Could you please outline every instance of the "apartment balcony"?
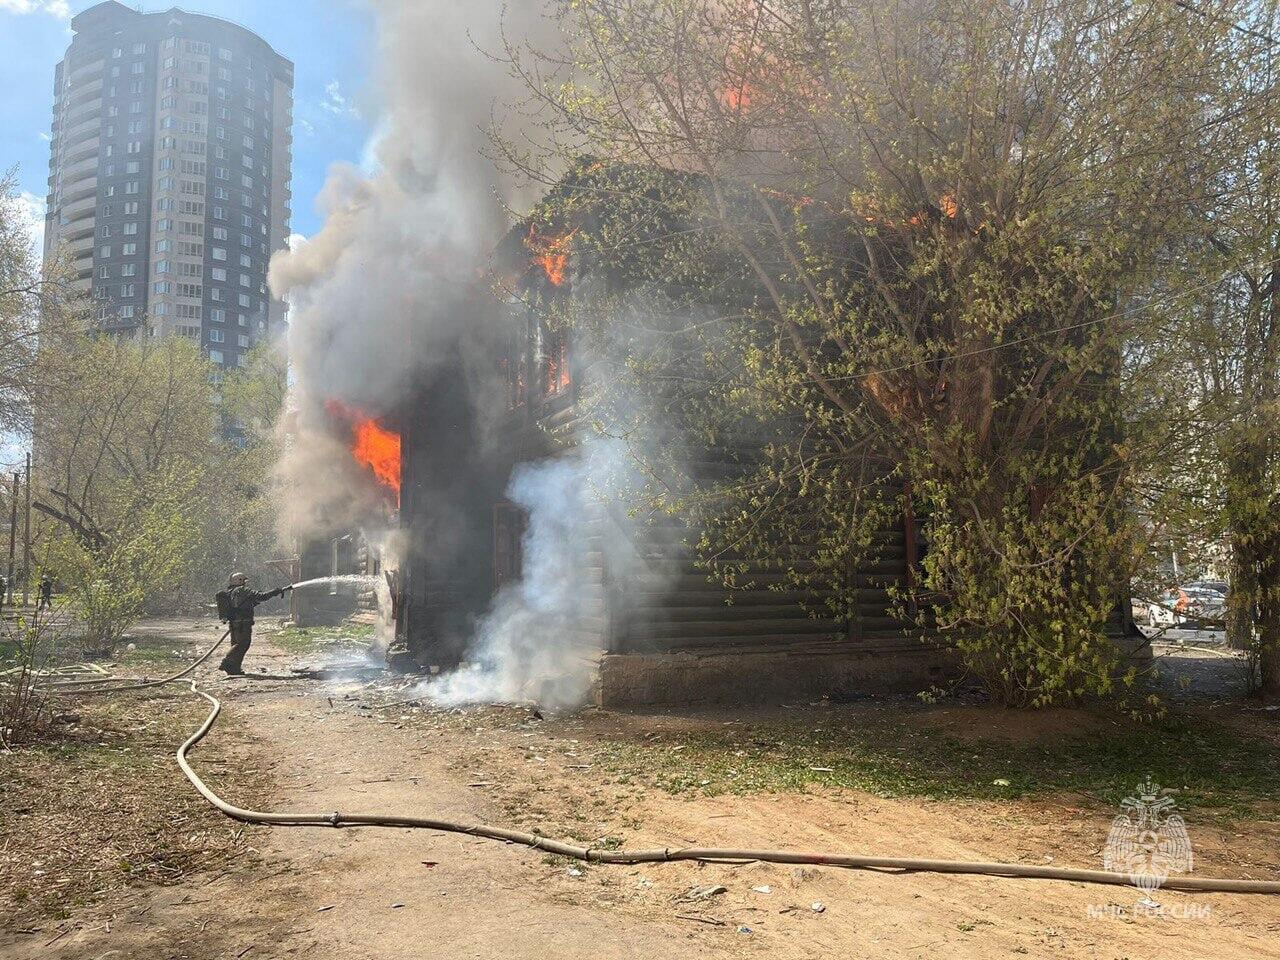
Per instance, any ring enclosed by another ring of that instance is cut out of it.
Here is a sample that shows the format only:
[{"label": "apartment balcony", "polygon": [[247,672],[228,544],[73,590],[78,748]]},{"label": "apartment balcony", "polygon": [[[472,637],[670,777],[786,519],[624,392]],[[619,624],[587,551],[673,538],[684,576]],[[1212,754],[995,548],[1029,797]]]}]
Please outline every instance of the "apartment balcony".
[{"label": "apartment balcony", "polygon": [[86,237],[95,237],[96,217],[89,217],[58,228],[58,235],[63,241],[70,242]]},{"label": "apartment balcony", "polygon": [[74,125],[69,125],[63,140],[67,145],[67,149],[71,149],[75,145],[91,137],[99,136],[101,131],[101,117],[94,115],[78,122]]},{"label": "apartment balcony", "polygon": [[67,110],[73,110],[89,99],[95,97],[100,99],[103,88],[103,82],[100,76],[98,78],[72,89],[66,99]]},{"label": "apartment balcony", "polygon": [[64,202],[59,211],[60,218],[65,225],[94,215],[96,207],[96,195],[72,202]]},{"label": "apartment balcony", "polygon": [[67,150],[67,160],[71,163],[90,158],[97,162],[101,142],[99,136],[95,135],[89,139],[75,145]]},{"label": "apartment balcony", "polygon": [[99,164],[96,153],[87,158],[63,166],[61,173],[64,184],[68,184],[85,178],[89,176],[96,176]]},{"label": "apartment balcony", "polygon": [[96,175],[78,181],[70,185],[64,184],[59,194],[60,203],[65,206],[76,203],[86,198],[92,199],[96,198],[98,179]]},{"label": "apartment balcony", "polygon": [[96,98],[78,106],[74,112],[69,112],[67,126],[73,129],[91,118],[95,123],[100,123],[102,110],[102,98]]},{"label": "apartment balcony", "polygon": [[89,61],[72,71],[66,78],[66,86],[74,90],[78,85],[95,76],[100,79],[105,71],[105,58],[98,59]]},{"label": "apartment balcony", "polygon": [[68,251],[70,256],[76,260],[81,259],[87,256],[92,257],[95,247],[95,239],[91,234],[89,237],[79,239],[74,242],[68,244]]},{"label": "apartment balcony", "polygon": [[74,292],[87,295],[91,292],[92,286],[92,270],[89,277],[77,277],[70,285]]}]

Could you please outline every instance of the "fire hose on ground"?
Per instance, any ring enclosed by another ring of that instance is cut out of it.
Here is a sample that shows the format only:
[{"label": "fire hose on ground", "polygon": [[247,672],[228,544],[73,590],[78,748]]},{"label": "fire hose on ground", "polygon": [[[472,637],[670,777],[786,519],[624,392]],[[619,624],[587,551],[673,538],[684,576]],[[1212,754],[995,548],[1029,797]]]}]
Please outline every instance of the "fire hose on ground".
[{"label": "fire hose on ground", "polygon": [[[75,681],[45,688],[46,692],[62,696],[87,696],[156,688],[180,681],[210,704],[210,712],[196,731],[176,750],[177,765],[203,798],[227,817],[246,823],[279,826],[349,827],[354,826],[418,829],[461,834],[519,845],[586,862],[610,865],[629,865],[683,861],[711,863],[765,862],[783,864],[818,865],[904,874],[922,872],[1061,881],[1127,886],[1133,882],[1129,875],[1117,872],[1029,864],[892,857],[781,850],[684,847],[643,850],[612,850],[577,845],[531,833],[482,824],[472,824],[396,814],[288,813],[249,810],[224,801],[202,780],[189,763],[188,754],[212,729],[223,707],[219,699],[199,688],[189,675],[225,642],[229,631],[195,661],[179,673],[157,680],[101,687],[101,681]],[[1280,895],[1280,881],[1169,876],[1160,886],[1163,890]]]}]

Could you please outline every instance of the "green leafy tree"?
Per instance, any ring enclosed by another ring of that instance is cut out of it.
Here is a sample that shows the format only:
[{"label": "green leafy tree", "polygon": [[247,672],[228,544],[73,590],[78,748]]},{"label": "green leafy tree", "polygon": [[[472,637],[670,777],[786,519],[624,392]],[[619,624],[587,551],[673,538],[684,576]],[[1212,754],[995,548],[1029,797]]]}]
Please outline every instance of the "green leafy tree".
[{"label": "green leafy tree", "polygon": [[182,338],[148,341],[85,337],[43,350],[41,361],[49,372],[37,404],[35,443],[39,490],[32,506],[47,519],[43,565],[73,598],[86,626],[86,646],[95,653],[109,650],[126,628],[157,598],[180,583],[212,518],[208,488],[220,446],[211,367],[195,344]]},{"label": "green leafy tree", "polygon": [[[1112,690],[1118,663],[1104,623],[1125,598],[1142,531],[1129,507],[1131,436],[1123,429],[1121,376],[1129,349],[1150,338],[1156,303],[1181,265],[1169,257],[1219,190],[1238,139],[1230,118],[1266,107],[1266,98],[1230,82],[1238,65],[1226,50],[1234,7],[1204,17],[1173,3],[1046,0],[1017,4],[936,0],[886,6],[865,0],[828,4],[641,0],[579,0],[558,6],[570,47],[563,60],[512,49],[511,63],[529,82],[529,109],[544,109],[552,136],[542,149],[497,141],[504,157],[536,178],[590,154],[628,169],[665,170],[676,187],[656,189],[644,175],[592,180],[549,198],[538,220],[637,269],[686,324],[665,339],[704,359],[701,372],[656,370],[681,381],[688,428],[715,444],[752,443],[764,458],[751,477],[697,485],[682,505],[703,519],[703,553],[733,583],[750,556],[856,602],[845,573],[852,558],[873,549],[876,525],[910,505],[928,529],[928,553],[902,606],[945,638],[1002,703],[1041,704]],[[799,545],[818,562],[812,571],[793,563]]]}]

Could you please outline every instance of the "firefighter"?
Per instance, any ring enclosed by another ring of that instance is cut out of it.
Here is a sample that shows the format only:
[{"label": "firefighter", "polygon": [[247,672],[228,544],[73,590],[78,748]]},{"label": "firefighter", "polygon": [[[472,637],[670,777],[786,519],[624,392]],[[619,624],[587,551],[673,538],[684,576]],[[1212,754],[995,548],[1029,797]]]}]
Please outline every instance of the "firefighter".
[{"label": "firefighter", "polygon": [[229,675],[242,675],[242,660],[251,645],[254,610],[257,605],[293,589],[292,584],[263,594],[249,589],[247,576],[242,573],[233,573],[229,579],[229,588],[218,595],[219,612],[230,626],[230,649],[222,661],[219,668]]}]

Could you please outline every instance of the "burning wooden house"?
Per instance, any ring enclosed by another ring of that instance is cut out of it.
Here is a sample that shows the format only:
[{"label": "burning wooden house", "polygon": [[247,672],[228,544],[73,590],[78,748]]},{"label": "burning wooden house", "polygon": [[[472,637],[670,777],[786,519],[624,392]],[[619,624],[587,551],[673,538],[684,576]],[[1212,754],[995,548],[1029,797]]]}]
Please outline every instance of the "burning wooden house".
[{"label": "burning wooden house", "polygon": [[[583,349],[584,328],[558,323],[555,316],[591,293],[625,301],[633,280],[621,260],[577,251],[574,230],[591,227],[592,208],[586,203],[579,224],[523,224],[511,233],[495,258],[512,294],[504,328],[492,338],[488,383],[481,394],[465,377],[434,377],[399,414],[403,448],[402,524],[407,532],[397,633],[402,655],[434,670],[447,671],[472,656],[477,629],[502,590],[527,575],[528,515],[507,496],[512,477],[523,466],[582,455],[594,415],[591,394],[608,379],[616,337],[596,325],[590,350]],[[576,594],[569,658],[593,658],[595,700],[603,705],[777,700],[792,697],[918,690],[945,674],[944,658],[903,621],[892,592],[918,572],[923,541],[909,507],[876,535],[875,549],[847,573],[844,593],[855,599],[840,614],[773,566],[747,569],[732,588],[707,574],[689,543],[698,536],[693,517],[655,514],[638,522],[612,523],[609,507],[583,508],[584,542],[566,573]],[[674,433],[661,442],[682,444],[695,473],[740,469],[751,450],[713,448]],[[727,265],[724,278],[706,278],[711,286],[745,287],[741,269]],[[802,548],[791,562],[798,567],[812,562]],[[681,234],[679,223],[658,226],[672,236]]]}]

